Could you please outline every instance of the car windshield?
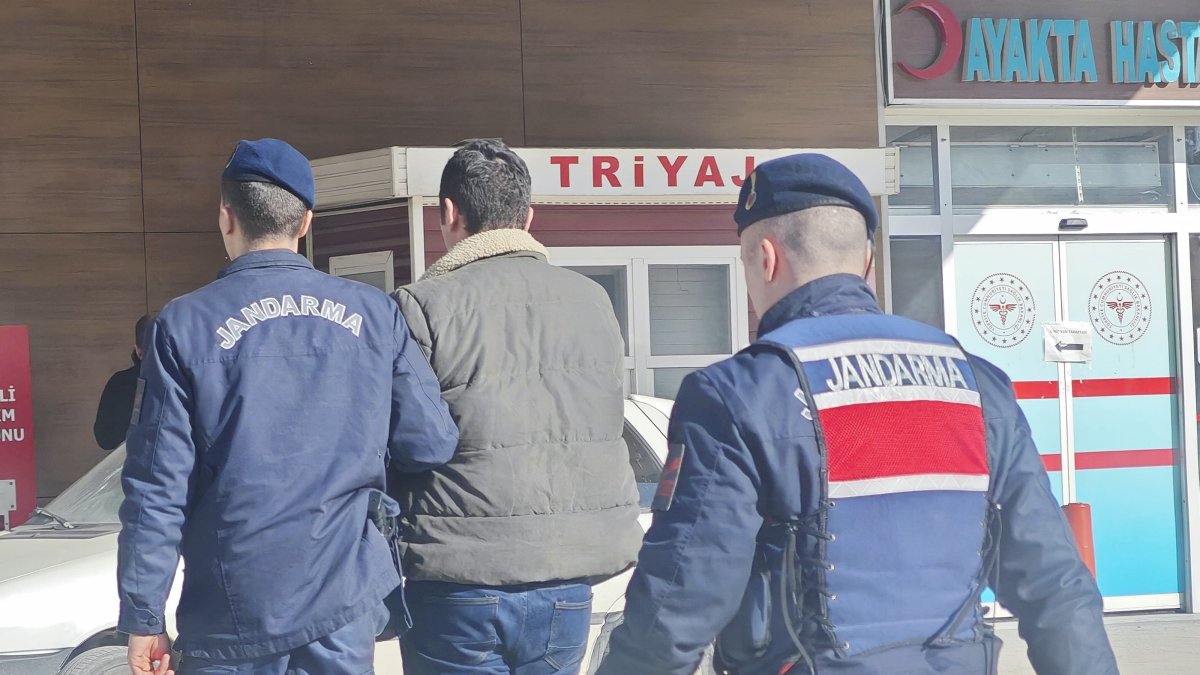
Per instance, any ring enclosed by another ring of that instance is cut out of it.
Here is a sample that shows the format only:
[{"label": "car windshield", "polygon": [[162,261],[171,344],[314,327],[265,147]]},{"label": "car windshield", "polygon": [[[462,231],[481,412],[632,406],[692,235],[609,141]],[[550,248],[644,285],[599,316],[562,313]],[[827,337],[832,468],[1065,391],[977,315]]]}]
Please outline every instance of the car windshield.
[{"label": "car windshield", "polygon": [[[124,444],[108,455],[82,477],[68,487],[43,509],[74,525],[85,524],[110,524],[119,522],[118,511],[123,498],[121,476],[125,455],[125,448]],[[29,524],[47,524],[55,522],[51,517],[36,514],[29,520]]]}]

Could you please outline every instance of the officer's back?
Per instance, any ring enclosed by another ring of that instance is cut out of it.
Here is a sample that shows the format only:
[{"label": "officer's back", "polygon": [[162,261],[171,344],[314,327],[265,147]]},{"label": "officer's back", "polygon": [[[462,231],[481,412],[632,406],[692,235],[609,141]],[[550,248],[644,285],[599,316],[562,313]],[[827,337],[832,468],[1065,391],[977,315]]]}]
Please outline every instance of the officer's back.
[{"label": "officer's back", "polygon": [[388,545],[368,519],[368,498],[385,487],[385,463],[399,471],[420,471],[447,461],[458,438],[431,370],[414,343],[395,304],[378,289],[318,272],[294,248],[312,220],[312,177],[306,159],[285,143],[268,140],[240,144],[224,174],[220,227],[232,261],[212,284],[168,303],[152,326],[128,443],[119,566],[122,607],[120,630],[131,633],[131,658],[153,659],[161,647],[166,596],[180,553],[186,565],[177,621],[183,672],[202,673],[254,662],[250,671],[363,672],[369,669],[384,598],[400,583]]},{"label": "officer's back", "polygon": [[[314,606],[342,605],[360,595],[359,588],[387,578],[387,551],[378,537],[364,537],[366,487],[383,488],[384,456],[389,444],[387,421],[390,415],[397,321],[391,299],[372,287],[319,273],[301,256],[286,250],[253,251],[236,259],[214,283],[167,306],[163,311],[164,337],[177,347],[181,369],[192,383],[191,433],[198,447],[193,503],[183,550],[185,561],[214,557],[225,570],[209,577],[205,566],[186,576],[181,616],[181,632],[213,619],[190,609],[207,606],[219,613],[225,608],[208,600],[218,588],[246,602],[262,597],[262,618],[240,622],[241,632],[274,634],[293,624]],[[338,570],[319,586],[310,583],[311,574]],[[277,594],[286,586],[295,586],[289,594]]]},{"label": "officer's back", "polygon": [[1018,617],[1038,673],[1093,675],[1117,672],[1103,628],[1099,592],[1076,552],[1006,377],[992,365],[964,354],[955,341],[939,330],[882,313],[868,284],[878,219],[869,193],[845,167],[822,155],[800,155],[765,163],[748,176],[735,211],[751,299],[762,314],[758,342],[736,356],[688,377],[680,389],[669,428],[670,455],[655,505],[656,512],[627,595],[625,624],[615,631],[601,674],[692,673],[705,646],[716,638],[716,663],[729,673],[994,674],[1000,644],[983,622],[979,598],[987,584]]}]

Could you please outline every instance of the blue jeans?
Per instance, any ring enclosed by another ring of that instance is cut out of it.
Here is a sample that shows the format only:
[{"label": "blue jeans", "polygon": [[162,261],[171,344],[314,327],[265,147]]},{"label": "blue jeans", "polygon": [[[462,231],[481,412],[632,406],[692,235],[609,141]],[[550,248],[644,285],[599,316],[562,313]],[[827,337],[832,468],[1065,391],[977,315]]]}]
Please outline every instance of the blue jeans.
[{"label": "blue jeans", "polygon": [[220,661],[184,656],[176,672],[181,675],[366,675],[374,672],[375,637],[386,618],[382,607],[367,613],[323,638],[284,653],[240,661]]},{"label": "blue jeans", "polygon": [[591,588],[580,583],[537,587],[476,587],[437,582],[410,582],[406,587],[406,598],[413,620],[413,628],[401,641],[405,675],[564,675],[578,673],[587,645],[591,611]]}]

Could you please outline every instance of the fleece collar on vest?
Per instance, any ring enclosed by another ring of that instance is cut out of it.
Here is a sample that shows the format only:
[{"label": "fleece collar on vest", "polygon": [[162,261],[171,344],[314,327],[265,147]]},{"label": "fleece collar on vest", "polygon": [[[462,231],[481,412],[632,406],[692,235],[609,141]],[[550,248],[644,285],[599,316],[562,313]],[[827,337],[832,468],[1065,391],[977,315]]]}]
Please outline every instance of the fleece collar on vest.
[{"label": "fleece collar on vest", "polygon": [[427,269],[420,279],[424,280],[442,276],[470,263],[483,259],[516,252],[532,252],[548,258],[548,250],[524,229],[504,228],[484,231],[471,236],[455,245],[452,249]]},{"label": "fleece collar on vest", "polygon": [[759,334],[764,335],[796,319],[829,315],[857,313],[882,313],[872,289],[862,278],[849,274],[836,274],[817,279],[792,291],[764,313],[760,319]]}]

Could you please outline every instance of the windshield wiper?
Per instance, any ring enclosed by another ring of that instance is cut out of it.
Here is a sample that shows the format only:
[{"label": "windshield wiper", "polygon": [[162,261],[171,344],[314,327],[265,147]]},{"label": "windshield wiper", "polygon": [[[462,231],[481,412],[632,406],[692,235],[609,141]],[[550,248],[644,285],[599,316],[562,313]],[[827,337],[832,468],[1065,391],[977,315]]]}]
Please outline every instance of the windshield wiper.
[{"label": "windshield wiper", "polygon": [[76,526],[63,518],[41,507],[38,507],[34,509],[34,514],[42,515],[51,519],[66,529],[74,529]]}]

